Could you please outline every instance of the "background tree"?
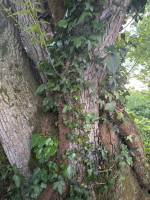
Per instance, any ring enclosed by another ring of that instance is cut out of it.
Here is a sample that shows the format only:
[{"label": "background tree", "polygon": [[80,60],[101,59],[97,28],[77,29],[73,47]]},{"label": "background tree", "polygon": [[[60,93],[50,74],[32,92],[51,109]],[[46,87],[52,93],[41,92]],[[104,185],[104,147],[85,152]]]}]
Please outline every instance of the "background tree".
[{"label": "background tree", "polygon": [[[129,62],[127,62],[127,65],[129,65],[129,72],[131,68],[132,70],[131,72],[138,70],[138,72],[135,72],[133,75],[144,83],[148,83],[149,81],[149,31],[150,27],[149,22],[150,15],[149,17],[150,2],[148,1],[145,12],[142,14],[135,15],[134,14],[133,19],[129,20],[132,21],[130,31],[125,30],[127,49],[128,53],[126,58],[128,58]],[[135,19],[135,21],[132,20]],[[134,65],[135,63],[135,67]]]},{"label": "background tree", "polygon": [[[78,188],[85,188],[83,184],[85,174],[89,172],[89,167],[91,160],[97,162],[96,167],[114,169],[111,175],[111,170],[106,170],[107,174],[98,172],[95,178],[97,182],[93,179],[88,179],[89,184],[87,189],[92,192],[93,198],[98,199],[141,199],[149,199],[147,191],[149,187],[149,181],[145,164],[145,157],[140,135],[134,123],[130,123],[126,113],[122,109],[122,105],[124,101],[121,95],[124,91],[122,79],[125,73],[119,70],[119,61],[115,47],[113,45],[116,41],[125,18],[125,11],[130,9],[130,0],[119,1],[115,2],[109,1],[65,1],[65,7],[63,1],[49,1],[38,4],[29,2],[29,7],[26,2],[7,2],[7,7],[11,6],[11,12],[7,10],[10,15],[15,16],[20,25],[18,28],[14,27],[14,22],[7,18],[6,13],[2,10],[0,15],[2,31],[0,32],[1,36],[1,74],[2,78],[1,89],[1,127],[0,131],[1,141],[7,156],[11,164],[16,163],[26,177],[30,176],[29,167],[33,169],[35,162],[31,155],[29,146],[30,138],[33,132],[39,132],[43,135],[52,137],[54,133],[59,142],[59,150],[55,158],[58,165],[65,162],[62,158],[66,151],[71,152],[76,148],[76,156],[81,151],[80,144],[84,142],[79,140],[87,136],[88,141],[86,148],[89,158],[79,165],[72,159],[65,161],[69,164],[70,162],[75,170],[80,175],[76,175]],[[66,199],[69,195],[69,180],[67,180],[61,196],[61,190],[58,184],[62,184],[61,180],[53,185],[49,183],[39,199]],[[122,155],[120,163],[122,168],[128,163],[132,168],[128,166],[125,172],[121,172],[114,163],[113,154],[117,159],[120,143],[125,143],[133,154],[133,165],[132,166],[131,156],[124,145],[120,146]],[[45,115],[42,114],[42,97],[35,95],[37,85],[37,81],[44,83],[38,88],[37,93],[43,94],[46,89],[46,96],[44,100],[45,111],[50,111]],[[139,11],[147,3],[139,0],[137,6],[133,0],[132,5]],[[72,130],[78,139],[74,145],[67,138],[71,137]],[[34,66],[38,66],[40,72],[40,76],[34,77],[36,70]],[[119,178],[120,174],[127,179],[123,184]],[[52,116],[52,111],[59,114],[57,119]],[[104,184],[105,186],[97,190],[92,188]],[[102,156],[97,152],[100,145],[105,149],[99,149],[102,153]],[[91,151],[96,151],[96,155],[88,153],[87,148]],[[83,199],[84,193],[80,190],[80,199]],[[50,24],[40,22],[44,20],[50,22]],[[47,48],[45,48],[45,43],[49,48],[50,56]],[[52,124],[59,125],[53,129]],[[59,193],[52,190],[58,188]],[[65,11],[69,12],[69,19]],[[74,199],[77,198],[73,196],[68,199]],[[106,156],[109,150],[110,157]],[[114,186],[108,191],[107,191],[113,184]],[[38,19],[35,24],[34,19]],[[36,37],[38,41],[32,39]],[[30,69],[34,69],[34,74]],[[90,148],[90,144],[95,145]],[[104,162],[109,160],[109,164]],[[111,176],[113,180],[107,178]],[[46,62],[42,64],[41,60]],[[132,186],[133,190],[129,191]],[[78,192],[76,189],[75,196]],[[32,41],[33,44],[28,44]],[[84,160],[84,153],[82,156]]]}]

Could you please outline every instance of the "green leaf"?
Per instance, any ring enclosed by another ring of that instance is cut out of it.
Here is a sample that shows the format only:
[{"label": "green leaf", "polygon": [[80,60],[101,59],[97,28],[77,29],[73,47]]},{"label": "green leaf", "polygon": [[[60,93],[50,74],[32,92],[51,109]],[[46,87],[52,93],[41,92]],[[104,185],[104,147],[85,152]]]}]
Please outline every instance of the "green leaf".
[{"label": "green leaf", "polygon": [[119,133],[118,125],[117,127],[116,125],[112,127],[112,131],[113,130]]},{"label": "green leaf", "polygon": [[123,118],[123,121],[126,123],[131,123],[129,118],[128,117],[124,117],[126,118]]},{"label": "green leaf", "polygon": [[52,146],[54,144],[52,139],[51,138],[47,138],[46,142],[45,143],[46,146]]},{"label": "green leaf", "polygon": [[41,40],[35,40],[35,41],[28,43],[31,44],[38,44],[42,42]]},{"label": "green leaf", "polygon": [[50,24],[49,22],[45,21],[38,21],[39,23],[43,23]]},{"label": "green leaf", "polygon": [[62,187],[65,186],[65,182],[63,181],[58,181],[60,182],[55,182],[53,185],[53,190],[59,189],[58,190],[59,192],[62,196]]},{"label": "green leaf", "polygon": [[85,124],[84,123],[83,128],[88,130],[89,132],[90,130],[90,124]]},{"label": "green leaf", "polygon": [[34,152],[36,153],[36,157],[38,160],[42,158],[44,156],[43,153],[43,148],[39,147],[35,147]]},{"label": "green leaf", "polygon": [[100,44],[102,44],[103,40],[103,34],[106,32],[104,30],[100,30],[96,33],[91,34],[89,38],[95,41]]},{"label": "green leaf", "polygon": [[38,133],[37,133],[33,135],[30,143],[30,148],[32,148],[36,146],[37,146],[38,143],[40,138],[43,137]]},{"label": "green leaf", "polygon": [[60,91],[60,87],[58,83],[56,86],[56,87],[53,88],[53,91]]},{"label": "green leaf", "polygon": [[37,144],[38,148],[39,147],[45,146],[44,145],[47,139],[46,138],[42,136],[38,141]]},{"label": "green leaf", "polygon": [[93,6],[92,6],[88,3],[87,2],[83,4],[87,5],[86,6],[85,10],[89,10],[93,12],[93,8],[94,10]]},{"label": "green leaf", "polygon": [[21,183],[21,182],[24,178],[25,177],[19,174],[14,174],[13,179],[14,180],[17,187],[18,189],[20,187]]},{"label": "green leaf", "polygon": [[120,7],[122,5],[118,2],[112,1],[112,4],[118,6],[116,7]]},{"label": "green leaf", "polygon": [[73,159],[77,156],[75,155],[77,154],[73,153],[67,157],[69,158],[69,159],[73,161],[75,160]]},{"label": "green leaf", "polygon": [[48,88],[50,87],[54,87],[55,85],[55,83],[54,82],[50,82],[50,80],[47,84]]},{"label": "green leaf", "polygon": [[108,156],[107,155],[108,151],[105,149],[103,149],[102,152],[102,158],[107,161],[108,161]]},{"label": "green leaf", "polygon": [[119,178],[121,181],[122,182],[124,182],[125,178],[126,177],[122,176]]},{"label": "green leaf", "polygon": [[61,27],[66,28],[68,24],[68,21],[63,19],[64,20],[62,20],[58,22],[58,26]]},{"label": "green leaf", "polygon": [[45,158],[49,158],[50,156],[54,156],[54,154],[55,154],[57,150],[56,147],[52,146],[46,146],[44,149]]},{"label": "green leaf", "polygon": [[119,67],[120,61],[116,53],[108,53],[107,55],[102,62],[107,64],[107,67],[114,75]]},{"label": "green leaf", "polygon": [[89,12],[83,12],[80,17],[78,22],[77,25],[81,23],[81,21],[82,23],[84,19],[87,15],[88,16],[92,17],[92,14]]},{"label": "green leaf", "polygon": [[93,47],[93,45],[91,41],[89,39],[88,42],[89,40],[88,45],[88,51],[90,51]]},{"label": "green leaf", "polygon": [[133,143],[132,135],[131,134],[125,138],[127,139],[125,140],[131,140],[129,141]]},{"label": "green leaf", "polygon": [[114,112],[116,106],[116,102],[112,101],[112,102],[105,104],[105,110],[107,110],[112,113],[113,112]]},{"label": "green leaf", "polygon": [[104,23],[100,21],[101,22],[92,21],[92,23],[93,23],[95,28],[98,29],[104,27],[106,25]]},{"label": "green leaf", "polygon": [[47,90],[47,86],[45,84],[41,84],[38,88],[35,94],[42,94],[42,93],[46,88]]},{"label": "green leaf", "polygon": [[139,148],[137,150],[140,154],[142,150],[142,148]]}]

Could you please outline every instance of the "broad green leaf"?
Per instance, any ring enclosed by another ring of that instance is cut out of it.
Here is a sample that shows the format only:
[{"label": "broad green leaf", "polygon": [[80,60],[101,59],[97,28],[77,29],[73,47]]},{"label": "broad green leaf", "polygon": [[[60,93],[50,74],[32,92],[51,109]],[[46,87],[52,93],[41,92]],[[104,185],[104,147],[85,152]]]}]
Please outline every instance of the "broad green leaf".
[{"label": "broad green leaf", "polygon": [[131,134],[125,138],[127,139],[125,140],[131,140],[129,141],[133,143],[132,135]]},{"label": "broad green leaf", "polygon": [[107,155],[108,151],[105,149],[103,149],[102,152],[102,158],[107,161],[108,161],[108,156]]},{"label": "broad green leaf", "polygon": [[122,182],[126,179],[125,178],[124,176],[120,176],[119,180],[120,179]]},{"label": "broad green leaf", "polygon": [[138,148],[137,151],[141,153],[142,149],[143,148]]},{"label": "broad green leaf", "polygon": [[118,125],[117,127],[116,125],[112,127],[112,131],[113,130],[119,133]]},{"label": "broad green leaf", "polygon": [[120,7],[122,5],[118,2],[112,1],[112,4],[118,6],[116,7]]},{"label": "broad green leaf", "polygon": [[83,128],[88,130],[89,132],[90,128],[90,124],[85,124],[84,123]]},{"label": "broad green leaf", "polygon": [[52,146],[46,146],[44,149],[45,158],[49,158],[50,156],[54,156],[54,154],[55,154],[57,150],[56,147]]},{"label": "broad green leaf", "polygon": [[114,75],[119,67],[120,61],[116,53],[108,53],[106,57],[104,58],[103,63],[106,63],[107,65],[107,67]]},{"label": "broad green leaf", "polygon": [[105,110],[107,110],[112,113],[113,112],[114,112],[116,106],[116,102],[112,101],[112,102],[105,104]]},{"label": "broad green leaf", "polygon": [[59,192],[62,196],[62,187],[65,186],[65,182],[63,181],[58,181],[60,182],[55,182],[53,185],[53,190],[59,189],[58,190]]},{"label": "broad green leaf", "polygon": [[84,3],[86,6],[85,10],[89,10],[93,12],[93,8],[94,10],[93,6],[90,5],[90,4],[86,2]]},{"label": "broad green leaf", "polygon": [[92,16],[91,12],[83,12],[81,15],[77,24],[81,24],[79,23],[83,22],[84,18],[87,16],[93,17]]},{"label": "broad green leaf", "polygon": [[34,31],[35,32],[39,34],[41,33],[40,28],[35,24],[34,24],[30,26],[29,29]]},{"label": "broad green leaf", "polygon": [[102,44],[103,40],[103,33],[104,35],[105,31],[101,30],[96,33],[91,34],[89,38],[95,41],[100,44]]},{"label": "broad green leaf", "polygon": [[38,148],[39,147],[45,146],[44,145],[47,139],[46,138],[42,136],[38,141],[37,144]]},{"label": "broad green leaf", "polygon": [[63,19],[64,20],[62,20],[58,22],[58,26],[61,27],[66,28],[68,24],[68,21]]},{"label": "broad green leaf", "polygon": [[37,133],[33,135],[31,139],[30,146],[30,148],[35,148],[33,147],[37,146],[38,142],[42,136],[38,133]]},{"label": "broad green leaf", "polygon": [[40,195],[41,191],[42,193],[43,187],[42,189],[39,185],[35,184],[30,186],[32,187],[31,188],[34,190],[33,193],[34,194]]},{"label": "broad green leaf", "polygon": [[100,21],[101,22],[92,21],[92,23],[93,23],[95,28],[98,29],[104,27],[106,25],[104,23]]},{"label": "broad green leaf", "polygon": [[45,145],[48,146],[52,146],[54,144],[52,139],[51,138],[47,138],[46,142],[45,140]]},{"label": "broad green leaf", "polygon": [[50,82],[47,83],[48,89],[50,87],[54,87],[55,86],[55,82],[48,81]]},{"label": "broad green leaf", "polygon": [[131,123],[130,119],[128,117],[124,117],[123,120],[125,123]]},{"label": "broad green leaf", "polygon": [[38,88],[35,94],[41,94],[46,88],[47,90],[47,86],[45,84],[41,84]]},{"label": "broad green leaf", "polygon": [[17,187],[18,189],[20,187],[21,183],[24,178],[25,177],[19,174],[14,174],[13,176],[13,180],[14,180]]},{"label": "broad green leaf", "polygon": [[39,147],[35,147],[34,150],[35,154],[36,152],[36,157],[38,160],[42,158],[43,156],[43,148]]}]

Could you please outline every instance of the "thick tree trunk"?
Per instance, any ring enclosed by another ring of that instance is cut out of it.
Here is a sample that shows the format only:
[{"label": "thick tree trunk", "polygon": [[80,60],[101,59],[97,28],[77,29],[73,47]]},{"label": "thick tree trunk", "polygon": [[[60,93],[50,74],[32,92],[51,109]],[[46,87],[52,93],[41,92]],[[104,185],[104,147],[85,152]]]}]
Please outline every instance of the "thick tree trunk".
[{"label": "thick tree trunk", "polygon": [[42,116],[42,98],[35,93],[39,84],[36,78],[36,71],[32,71],[30,66],[31,64],[20,41],[19,33],[17,28],[14,28],[14,24],[12,20],[8,20],[7,16],[1,10],[0,17],[0,79],[1,77],[0,86],[0,140],[11,165],[16,163],[17,167],[21,168],[22,174],[27,178],[30,174],[28,163],[30,159],[30,150],[29,145],[32,133],[39,130],[40,126],[38,125]]}]

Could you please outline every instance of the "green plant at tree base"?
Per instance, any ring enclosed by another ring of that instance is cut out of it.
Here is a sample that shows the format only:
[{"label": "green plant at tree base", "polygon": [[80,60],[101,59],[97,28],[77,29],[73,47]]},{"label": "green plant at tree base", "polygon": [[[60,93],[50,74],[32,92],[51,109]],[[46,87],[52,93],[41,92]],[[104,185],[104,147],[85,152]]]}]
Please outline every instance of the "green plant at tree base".
[{"label": "green plant at tree base", "polygon": [[[122,86],[127,79],[123,76],[126,73],[124,68],[119,68],[120,62],[118,55],[120,52],[117,43],[117,48],[113,45],[105,48],[106,56],[102,59],[99,52],[94,50],[96,43],[102,44],[103,36],[108,27],[102,22],[96,22],[99,17],[99,13],[95,12],[94,7],[84,0],[73,1],[69,0],[63,1],[68,8],[67,13],[63,19],[59,21],[57,27],[58,35],[46,43],[45,38],[50,33],[42,33],[39,25],[40,21],[37,20],[36,13],[41,12],[33,7],[39,2],[33,2],[25,0],[25,3],[15,2],[19,4],[27,5],[27,10],[22,11],[15,13],[11,13],[11,10],[3,7],[8,13],[17,23],[15,15],[23,14],[25,13],[30,15],[34,24],[27,29],[22,28],[31,36],[33,40],[30,44],[40,43],[47,51],[48,55],[46,60],[39,63],[39,72],[47,75],[48,80],[47,84],[43,84],[39,86],[36,93],[45,96],[43,103],[44,111],[47,112],[51,110],[57,115],[57,110],[61,98],[63,97],[65,102],[62,113],[69,113],[71,120],[64,117],[62,122],[72,131],[66,135],[67,139],[72,143],[80,145],[80,150],[76,148],[71,150],[67,150],[65,155],[61,155],[63,159],[67,158],[80,164],[85,167],[85,175],[83,179],[83,183],[79,185],[77,177],[72,174],[77,173],[71,165],[56,163],[49,160],[57,154],[59,141],[55,138],[46,138],[37,133],[32,136],[30,147],[33,148],[37,159],[42,167],[35,168],[28,184],[22,184],[23,177],[14,165],[12,169],[14,172],[13,179],[15,184],[9,188],[5,199],[23,198],[27,193],[32,200],[32,194],[39,195],[46,186],[48,181],[53,184],[53,190],[57,190],[61,195],[63,192],[63,188],[66,184],[66,179],[70,181],[70,193],[66,200],[83,199],[88,199],[92,198],[90,191],[90,182],[93,181],[93,187],[101,185],[95,181],[100,172],[100,167],[98,163],[89,159],[89,154],[101,156],[104,161],[108,163],[108,150],[100,148],[94,150],[94,145],[90,140],[89,136],[90,130],[90,126],[100,119],[99,116],[91,111],[84,113],[85,104],[79,103],[84,88],[91,88],[92,92],[88,95],[92,96],[92,101],[98,100],[96,103],[100,104],[101,109],[107,110],[109,114],[101,116],[104,123],[108,123],[109,118],[114,119],[114,115],[121,116],[116,107],[116,102],[125,103],[124,97],[126,92]],[[105,77],[102,81],[100,92],[96,92],[97,89],[94,83],[90,83],[84,80],[82,74],[85,68],[92,63],[99,65],[95,74],[100,72],[106,62],[107,68]],[[114,160],[119,162],[120,169],[126,165],[132,165],[132,161],[131,154],[125,145],[120,145],[120,153],[115,152]],[[115,179],[119,176],[114,176],[111,174],[108,178],[107,182],[101,188],[101,190],[107,190],[115,184]],[[45,94],[47,89],[51,90],[51,95],[55,98],[47,98]],[[39,34],[39,40],[33,37],[32,32]],[[104,173],[112,170],[112,167],[103,170]],[[4,170],[2,173],[4,179],[8,171]],[[114,6],[123,6],[113,1]],[[105,99],[101,99],[98,93],[101,93]],[[113,130],[118,131],[118,127],[114,125]],[[125,55],[122,49],[121,60]],[[88,26],[82,26],[87,22],[88,20]],[[128,121],[127,116],[123,121]],[[75,134],[77,129],[80,134]],[[68,60],[68,66],[64,67]],[[133,140],[129,136],[127,139]],[[83,138],[82,132],[85,133]],[[16,192],[14,188],[16,184]]]}]

